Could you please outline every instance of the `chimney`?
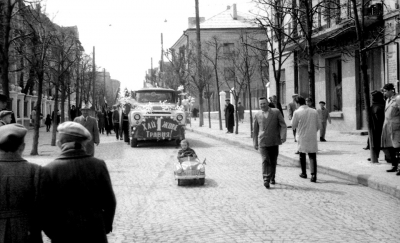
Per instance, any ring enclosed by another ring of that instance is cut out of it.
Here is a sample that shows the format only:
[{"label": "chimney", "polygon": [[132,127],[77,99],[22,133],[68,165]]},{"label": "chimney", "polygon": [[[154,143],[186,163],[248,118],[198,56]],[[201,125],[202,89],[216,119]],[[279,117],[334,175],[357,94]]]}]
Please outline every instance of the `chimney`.
[{"label": "chimney", "polygon": [[233,19],[236,20],[237,20],[237,11],[236,4],[233,4],[232,15]]},{"label": "chimney", "polygon": [[228,4],[227,9],[228,10],[230,10],[230,6]]},{"label": "chimney", "polygon": [[[189,30],[191,28],[195,28],[196,26],[196,17],[188,17],[188,26]],[[204,22],[205,22],[205,17],[201,17],[199,18],[200,24]]]}]

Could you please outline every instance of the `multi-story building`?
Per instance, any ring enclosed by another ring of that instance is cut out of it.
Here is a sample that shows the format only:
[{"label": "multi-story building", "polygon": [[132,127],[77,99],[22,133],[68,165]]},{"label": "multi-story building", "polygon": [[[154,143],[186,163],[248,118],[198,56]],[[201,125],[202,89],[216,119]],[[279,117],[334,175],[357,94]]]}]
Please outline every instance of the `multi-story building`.
[{"label": "multi-story building", "polygon": [[[312,37],[316,52],[313,59],[315,66],[315,103],[318,107],[318,101],[325,101],[332,117],[332,125],[333,129],[348,131],[367,128],[362,79],[359,57],[359,51],[354,22],[354,14],[350,0],[337,0],[335,5],[323,5],[314,15],[313,32]],[[399,76],[399,40],[394,40],[399,33],[399,2],[395,0],[377,1],[366,1],[364,13],[358,12],[359,16],[364,16],[364,24],[366,28],[366,42],[370,48],[367,54],[368,77],[371,91],[380,89],[386,83],[395,83],[398,88]],[[286,55],[291,55],[284,64],[282,70],[286,92],[286,100],[283,105],[290,102],[292,93],[297,93],[305,97],[309,96],[309,84],[307,58],[302,54],[298,45],[293,43],[287,49]],[[270,88],[273,94],[276,90],[275,82],[271,82]],[[294,27],[293,21],[289,20],[285,25]],[[311,4],[315,6],[322,1],[313,0]],[[303,35],[300,29],[298,33],[300,42]],[[297,49],[298,57],[296,62],[294,53]],[[361,1],[356,1],[358,4],[357,9],[361,8]],[[301,7],[298,0],[296,5]]]}]

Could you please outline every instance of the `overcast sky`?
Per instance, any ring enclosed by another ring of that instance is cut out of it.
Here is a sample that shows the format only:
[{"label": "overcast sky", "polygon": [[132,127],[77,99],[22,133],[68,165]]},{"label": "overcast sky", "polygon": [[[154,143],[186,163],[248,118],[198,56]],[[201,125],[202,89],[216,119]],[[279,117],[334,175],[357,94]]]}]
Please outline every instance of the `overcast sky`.
[{"label": "overcast sky", "polygon": [[[187,28],[188,17],[195,17],[195,0],[43,0],[48,16],[57,24],[63,26],[78,26],[80,40],[87,54],[92,54],[93,46],[96,46],[96,65],[109,71],[112,79],[118,79],[122,84],[122,88],[135,89],[142,87],[146,70],[151,68],[151,57],[153,57],[153,65],[157,67],[161,52],[160,35],[164,32],[164,49],[171,47]],[[250,0],[200,0],[200,16],[209,18],[225,10],[227,6],[236,3],[239,12],[248,12],[252,5]]]}]

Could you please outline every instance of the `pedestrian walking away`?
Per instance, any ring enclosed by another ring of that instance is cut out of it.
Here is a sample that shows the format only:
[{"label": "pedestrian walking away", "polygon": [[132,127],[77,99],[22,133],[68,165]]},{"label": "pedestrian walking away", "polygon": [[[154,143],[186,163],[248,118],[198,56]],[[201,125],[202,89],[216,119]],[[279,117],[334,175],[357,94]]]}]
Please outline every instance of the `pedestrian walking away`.
[{"label": "pedestrian walking away", "polygon": [[[292,120],[293,114],[296,109],[297,109],[295,101],[295,98],[299,95],[297,94],[293,94],[292,97],[292,102],[288,104],[288,112],[289,120]],[[297,142],[296,137],[296,129],[292,129],[294,138],[294,141]]]},{"label": "pedestrian walking away", "polygon": [[105,114],[105,127],[107,135],[111,134],[112,128],[113,130],[112,116],[113,114],[110,107],[109,106]]},{"label": "pedestrian walking away", "polygon": [[46,117],[45,123],[46,127],[46,131],[48,132],[50,131],[51,123],[52,125],[52,120],[50,115],[49,113]]},{"label": "pedestrian walking away", "polygon": [[234,107],[231,103],[230,105],[230,99],[225,99],[226,103],[224,111],[225,116],[225,120],[227,131],[227,133],[233,133],[234,121]]},{"label": "pedestrian walking away", "polygon": [[[382,129],[381,141],[381,145],[382,149],[387,157],[389,158],[392,165],[391,169],[387,170],[387,172],[396,172],[398,168],[399,160],[398,156],[400,152],[400,135],[399,137],[400,129],[400,112],[399,105],[396,101],[396,97],[394,85],[392,83],[388,83],[383,86],[383,92],[386,98],[387,98],[385,108],[385,118],[384,123]],[[396,174],[400,176],[400,171]]]},{"label": "pedestrian walking away", "polygon": [[372,158],[367,159],[373,163],[378,163],[379,154],[381,149],[381,138],[383,125],[385,118],[385,103],[383,93],[379,91],[375,90],[375,91],[371,92],[372,98],[372,104],[370,108],[370,122],[372,130],[371,136],[371,143],[368,141],[367,145],[370,150],[371,148],[374,154]]},{"label": "pedestrian walking away", "polygon": [[76,105],[72,105],[70,111],[70,115],[71,121],[75,121],[74,120],[77,116],[78,112],[75,106]]},{"label": "pedestrian walking away", "polygon": [[241,103],[242,102],[238,102],[237,113],[238,111],[239,118],[239,122],[243,123],[244,119],[244,112],[245,108],[244,107]]},{"label": "pedestrian walking away", "polygon": [[45,232],[49,237],[53,243],[86,243],[90,242],[103,243],[107,242],[106,235],[112,231],[116,205],[116,201],[109,173],[105,161],[98,159],[87,154],[84,149],[86,143],[92,140],[90,132],[79,123],[71,122],[64,122],[58,126],[58,138],[57,145],[61,151],[60,155],[46,166],[49,177],[50,188],[48,194],[46,207],[49,211],[46,215]]},{"label": "pedestrian walking away", "polygon": [[96,119],[90,116],[89,115],[89,108],[86,106],[81,109],[82,115],[78,117],[75,118],[74,122],[76,122],[82,125],[89,131],[91,135],[91,139],[85,144],[85,149],[87,154],[93,156],[94,156],[95,150],[94,144],[99,145],[100,142],[98,125]]},{"label": "pedestrian walking away", "polygon": [[119,133],[120,127],[120,114],[118,109],[116,105],[113,106],[112,118],[114,131],[116,135],[116,139],[119,140],[119,139],[120,131]]},{"label": "pedestrian walking away", "polygon": [[297,136],[299,156],[300,164],[302,173],[300,175],[301,178],[307,178],[306,167],[306,154],[308,154],[310,160],[311,182],[316,182],[317,178],[317,158],[316,154],[318,150],[317,137],[318,130],[320,129],[320,123],[318,119],[318,114],[316,110],[309,107],[306,103],[304,97],[299,96],[294,99],[298,108],[294,113],[292,121],[292,128],[297,130]]},{"label": "pedestrian walking away", "polygon": [[320,101],[319,103],[320,107],[317,111],[318,113],[318,118],[321,124],[320,135],[320,141],[322,142],[326,142],[325,136],[326,132],[327,124],[328,121],[330,125],[331,123],[331,118],[329,114],[329,112],[325,107],[326,103],[324,101]]},{"label": "pedestrian walking away", "polygon": [[[124,138],[124,142],[127,142],[125,143],[130,144],[130,132],[129,134],[130,128],[130,120],[129,114],[130,110],[130,106],[129,104],[125,104],[123,108],[123,113],[122,111],[121,117],[122,131]],[[122,133],[121,135],[121,140],[122,138]]]},{"label": "pedestrian walking away", "polygon": [[98,123],[99,133],[104,134],[105,126],[105,115],[103,111],[102,110],[98,110],[96,114],[97,114],[97,119]]},{"label": "pedestrian walking away", "polygon": [[287,126],[281,113],[278,109],[269,107],[267,99],[263,97],[259,99],[259,103],[261,110],[257,112],[254,118],[254,123],[253,144],[255,149],[260,151],[262,162],[262,172],[264,185],[268,190],[270,187],[270,183],[275,184],[276,183],[275,179],[277,160],[279,152],[279,146],[286,141],[287,133]]},{"label": "pedestrian walking away", "polygon": [[25,144],[24,140],[27,132],[26,128],[19,124],[8,124],[0,127],[0,177],[1,181],[0,186],[0,243],[20,243],[24,242],[35,243],[43,243],[41,231],[43,225],[41,220],[43,217],[42,211],[43,188],[43,183],[45,176],[44,169],[40,166],[29,162],[22,158],[22,154],[25,148]]}]

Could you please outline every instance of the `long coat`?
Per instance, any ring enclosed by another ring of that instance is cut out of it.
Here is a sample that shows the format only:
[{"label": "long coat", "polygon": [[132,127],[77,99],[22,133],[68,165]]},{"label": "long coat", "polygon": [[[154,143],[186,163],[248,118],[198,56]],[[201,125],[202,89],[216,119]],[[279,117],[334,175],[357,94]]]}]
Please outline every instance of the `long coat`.
[{"label": "long coat", "polygon": [[98,123],[98,128],[100,129],[104,129],[105,127],[105,117],[104,113],[100,112],[97,113]]},{"label": "long coat", "polygon": [[382,132],[381,147],[383,148],[387,148],[391,147],[398,148],[400,147],[400,110],[397,105],[393,96],[392,99],[388,100],[386,104],[385,111],[385,120],[383,125]]},{"label": "long coat", "polygon": [[96,119],[92,117],[88,116],[87,117],[87,121],[83,116],[79,116],[74,119],[74,122],[80,123],[82,125],[89,131],[92,137],[92,140],[87,143],[86,146],[86,151],[88,155],[94,156],[95,149],[94,144],[95,143],[100,143],[99,135],[99,131]]},{"label": "long coat", "polygon": [[384,103],[374,103],[371,107],[371,117],[370,121],[372,126],[372,131],[371,138],[372,144],[370,144],[370,147],[375,148],[380,148],[381,146],[381,138],[384,120],[385,120],[385,107]]},{"label": "long coat", "polygon": [[229,105],[225,106],[224,112],[225,116],[225,120],[226,128],[231,127],[235,126],[234,125],[234,106],[231,104],[227,104]]},{"label": "long coat", "polygon": [[72,149],[61,152],[61,155],[52,162],[45,166],[49,175],[50,185],[49,191],[51,196],[49,200],[48,219],[49,224],[45,227],[45,232],[51,239],[53,243],[78,243],[91,242],[102,243],[107,242],[106,234],[112,231],[112,227],[116,206],[116,201],[107,167],[104,161],[87,155],[83,149]]},{"label": "long coat", "polygon": [[268,112],[268,118],[265,118],[263,111],[257,112],[254,118],[253,144],[262,147],[267,147],[274,146],[282,144],[282,140],[286,140],[287,132],[287,127],[283,117],[281,113],[278,109],[274,108],[269,108]]},{"label": "long coat", "polygon": [[30,243],[42,243],[40,216],[40,199],[42,196],[42,190],[43,168],[38,165],[29,163],[16,154],[12,153],[5,153],[0,151],[0,242],[15,243],[19,242]]},{"label": "long coat", "polygon": [[303,105],[297,109],[293,114],[292,123],[292,129],[296,129],[297,133],[296,134],[296,138],[298,142],[298,151],[302,153],[317,153],[318,149],[317,138],[317,133],[321,126],[321,125],[318,119],[318,114],[316,110],[307,106],[308,105]]}]

